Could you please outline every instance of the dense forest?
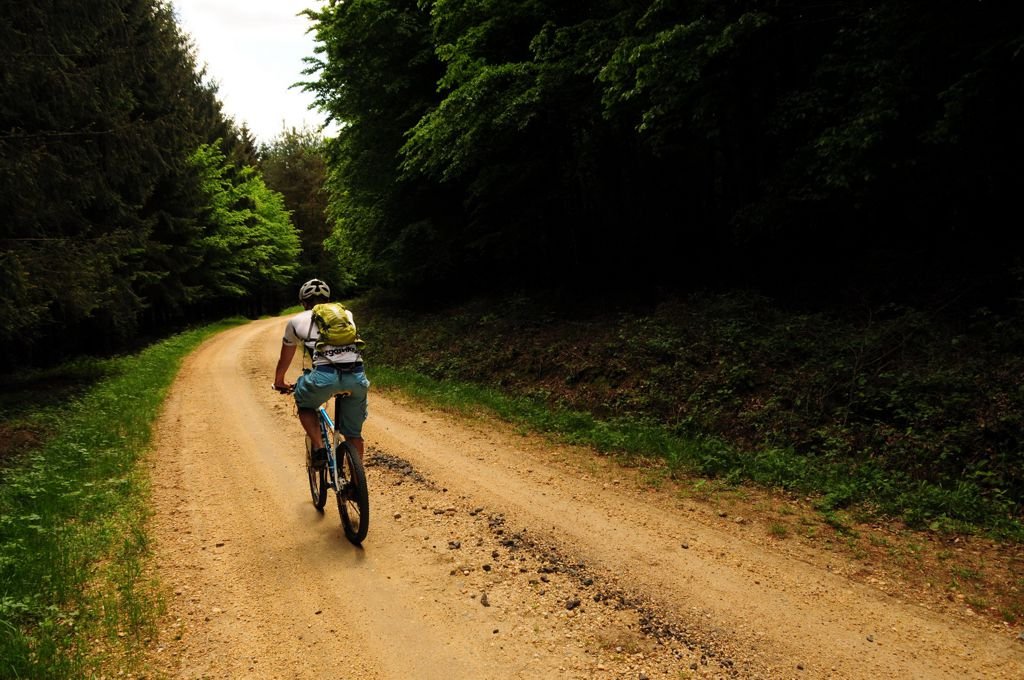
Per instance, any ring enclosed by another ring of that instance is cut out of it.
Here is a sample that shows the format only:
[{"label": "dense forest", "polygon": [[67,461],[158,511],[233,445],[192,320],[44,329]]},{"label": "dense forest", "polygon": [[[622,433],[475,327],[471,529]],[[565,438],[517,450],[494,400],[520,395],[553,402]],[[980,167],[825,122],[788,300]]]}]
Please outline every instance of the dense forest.
[{"label": "dense forest", "polygon": [[300,236],[292,222],[297,212],[286,204],[282,193],[269,187],[257,166],[285,153],[286,136],[260,153],[250,133],[223,114],[216,90],[197,64],[193,49],[177,25],[171,5],[155,0],[84,2],[57,1],[44,3],[3,2],[0,18],[0,60],[3,82],[0,121],[0,307],[0,370],[52,359],[56,347],[62,355],[117,350],[199,319],[280,308],[281,294],[300,271]]},{"label": "dense forest", "polygon": [[782,0],[605,0],[550,3],[523,0],[348,0],[311,12],[320,46],[306,85],[343,131],[329,143],[335,248],[357,261],[357,280],[371,286],[400,286],[409,292],[550,287],[602,292],[747,287],[810,302],[908,299],[928,303],[952,297],[970,304],[1005,300],[1020,293],[1022,230],[1007,223],[1024,177],[1024,133],[1016,118],[1024,103],[1024,6],[1001,2],[789,2]]},{"label": "dense forest", "polygon": [[1012,2],[820,2],[672,0],[540,3],[533,0],[332,0],[306,12],[318,45],[305,74],[295,74],[340,132],[326,141],[314,131],[292,131],[261,147],[225,114],[169,4],[160,0],[112,0],[103,2],[3,3],[0,32],[4,95],[0,110],[0,245],[0,339],[6,360],[32,361],[40,339],[85,351],[111,350],[191,321],[231,313],[257,314],[288,300],[294,283],[315,272],[346,293],[381,288],[400,291],[409,299],[495,291],[547,290],[627,297],[745,287],[791,302],[838,305],[892,302],[963,308],[1013,306],[1022,292],[1021,229],[1007,223],[1024,176],[1024,133],[1015,120],[1024,103],[1024,9]]}]

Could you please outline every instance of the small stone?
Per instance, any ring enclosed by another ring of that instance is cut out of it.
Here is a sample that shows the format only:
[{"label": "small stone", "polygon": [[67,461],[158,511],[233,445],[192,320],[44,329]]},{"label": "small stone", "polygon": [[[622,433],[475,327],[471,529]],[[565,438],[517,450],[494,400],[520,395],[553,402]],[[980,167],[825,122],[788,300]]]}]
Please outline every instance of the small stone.
[{"label": "small stone", "polygon": [[461,544],[460,541],[449,541],[448,546],[448,548],[452,550],[459,549],[461,548]]},{"label": "small stone", "polygon": [[718,514],[718,516],[723,518],[727,516],[727,512],[723,511],[719,511]]},{"label": "small stone", "polygon": [[874,638],[873,635],[868,635],[866,639],[867,639],[868,642],[874,642]]},{"label": "small stone", "polygon": [[689,549],[689,544],[685,542],[681,544],[681,548],[684,549]]},{"label": "small stone", "polygon": [[394,512],[394,519],[396,519],[396,520],[400,519],[402,515],[401,514],[396,512],[395,514]]},{"label": "small stone", "polygon": [[576,598],[572,598],[566,602],[566,609],[571,611],[579,607],[581,603],[580,599]]},{"label": "small stone", "polygon": [[486,593],[482,593],[480,600],[481,605],[485,607],[489,607],[490,603]]},{"label": "small stone", "polygon": [[492,567],[490,564],[486,564],[482,566],[482,568],[483,570],[488,572],[491,571]]}]

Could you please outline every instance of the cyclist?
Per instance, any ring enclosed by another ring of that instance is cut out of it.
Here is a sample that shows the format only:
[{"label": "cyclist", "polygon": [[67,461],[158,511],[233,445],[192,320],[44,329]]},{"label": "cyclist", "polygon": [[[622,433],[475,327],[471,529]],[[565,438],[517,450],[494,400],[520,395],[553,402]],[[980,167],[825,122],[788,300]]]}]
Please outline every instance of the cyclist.
[{"label": "cyclist", "polygon": [[[330,301],[330,288],[321,279],[310,279],[299,288],[299,301],[305,310],[291,318],[286,324],[273,387],[282,393],[293,390],[300,422],[311,440],[314,465],[326,466],[327,455],[316,415],[317,409],[335,393],[347,394],[340,401],[339,415],[336,427],[356,451],[361,461],[364,453],[362,426],[367,416],[367,392],[370,384],[365,374],[361,353],[357,344],[337,346],[323,344],[317,348],[319,333],[312,317],[312,307]],[[298,377],[294,386],[285,382],[285,374],[300,343],[312,358],[312,368]],[[355,325],[351,311],[345,310],[350,320]]]}]

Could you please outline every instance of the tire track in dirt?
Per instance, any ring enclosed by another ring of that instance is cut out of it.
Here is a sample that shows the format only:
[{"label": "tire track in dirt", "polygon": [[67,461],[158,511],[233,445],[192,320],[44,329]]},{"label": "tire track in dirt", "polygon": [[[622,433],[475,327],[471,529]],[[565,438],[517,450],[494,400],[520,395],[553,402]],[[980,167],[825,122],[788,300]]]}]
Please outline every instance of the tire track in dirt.
[{"label": "tire track in dirt", "polygon": [[372,391],[368,427],[371,524],[364,550],[345,542],[332,498],[322,516],[311,506],[303,468],[301,434],[290,401],[269,390],[283,320],[264,320],[220,334],[187,359],[167,401],[152,457],[154,570],[168,590],[168,614],[152,655],[153,670],[169,677],[311,677],[360,675],[369,678],[726,677],[751,678],[1024,677],[1024,652],[1014,639],[943,617],[696,520],[699,509],[653,490],[641,490],[605,459],[517,434],[505,426],[426,412]]}]

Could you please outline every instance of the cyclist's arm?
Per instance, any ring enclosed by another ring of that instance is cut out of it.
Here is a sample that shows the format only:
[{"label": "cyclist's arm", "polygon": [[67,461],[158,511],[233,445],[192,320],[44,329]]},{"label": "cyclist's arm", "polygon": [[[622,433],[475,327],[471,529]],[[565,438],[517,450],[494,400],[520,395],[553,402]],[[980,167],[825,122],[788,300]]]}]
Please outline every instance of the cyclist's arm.
[{"label": "cyclist's arm", "polygon": [[297,345],[290,345],[282,343],[279,359],[276,367],[274,385],[274,389],[285,389],[291,387],[285,380],[285,375],[297,349]]}]

